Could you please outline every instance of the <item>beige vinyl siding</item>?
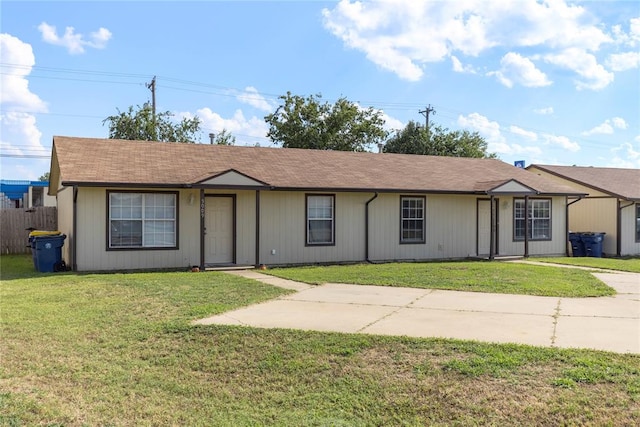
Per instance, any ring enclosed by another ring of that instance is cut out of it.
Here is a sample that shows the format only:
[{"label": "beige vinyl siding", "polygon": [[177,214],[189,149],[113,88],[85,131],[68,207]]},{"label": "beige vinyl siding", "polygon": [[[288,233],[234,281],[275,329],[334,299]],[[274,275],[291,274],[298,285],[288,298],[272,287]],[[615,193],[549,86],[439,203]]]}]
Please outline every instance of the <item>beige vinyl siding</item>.
[{"label": "beige vinyl siding", "polygon": [[73,267],[72,250],[72,245],[74,244],[73,227],[73,187],[63,187],[57,191],[57,224],[58,230],[67,236],[64,242],[61,254],[62,258],[69,267]]},{"label": "beige vinyl siding", "polygon": [[[556,176],[531,168],[530,170],[538,174],[564,184],[569,185],[579,191],[588,193],[587,197],[569,207],[570,218],[569,223],[569,230],[577,232],[605,232],[603,243],[603,254],[609,256],[615,256],[617,252],[617,221],[618,199],[610,195]],[[621,234],[621,256],[640,254],[640,243],[635,242],[635,207],[623,208],[621,214],[622,227]],[[623,206],[630,202],[622,201]]]},{"label": "beige vinyl siding", "polygon": [[[287,264],[299,264],[363,261],[365,257],[364,240],[365,202],[372,197],[374,193],[335,193],[323,192],[317,193],[266,191],[261,193],[260,211],[261,215],[260,234],[260,263],[268,265]],[[305,194],[335,194],[335,246],[306,246],[306,227]]]},{"label": "beige vinyl siding", "polygon": [[400,244],[400,194],[382,194],[370,204],[370,260],[375,261],[439,259],[452,258],[462,258],[475,255],[476,249],[476,196],[426,195],[425,210],[425,243],[407,244]]},{"label": "beige vinyl siding", "polygon": [[603,242],[603,252],[609,256],[617,254],[617,199],[611,198],[586,198],[575,203],[569,207],[569,230],[573,232],[602,232],[606,233]]},{"label": "beige vinyl siding", "polygon": [[[178,240],[179,249],[145,250],[106,250],[107,244],[107,197],[105,188],[80,188],[78,193],[77,208],[77,267],[79,271],[120,270],[143,269],[178,268],[199,264],[200,231],[198,193],[194,190],[184,190],[179,192],[178,196],[179,222]],[[189,203],[191,194],[195,194],[193,204]]]},{"label": "beige vinyl siding", "polygon": [[640,255],[640,242],[636,242],[635,238],[636,236],[636,204],[634,204],[621,210],[622,230],[621,254],[622,256],[633,255]]},{"label": "beige vinyl siding", "polygon": [[[221,191],[206,190],[205,194],[236,195],[236,264],[241,265],[255,265],[255,250],[256,230],[255,226],[256,220],[256,191],[231,191],[219,190]],[[199,226],[192,238],[199,240]],[[197,222],[201,216],[197,214]]]},{"label": "beige vinyl siding", "polygon": [[[540,255],[565,255],[568,243],[566,232],[566,205],[564,196],[557,196],[553,197],[538,197],[551,200],[551,226],[552,236],[551,240],[537,241],[530,240],[528,244],[529,255],[533,256]],[[507,256],[520,256],[524,255],[524,241],[514,241],[514,219],[513,202],[514,198],[510,197],[500,197],[499,217],[500,221],[499,246],[499,251],[498,255]]]}]

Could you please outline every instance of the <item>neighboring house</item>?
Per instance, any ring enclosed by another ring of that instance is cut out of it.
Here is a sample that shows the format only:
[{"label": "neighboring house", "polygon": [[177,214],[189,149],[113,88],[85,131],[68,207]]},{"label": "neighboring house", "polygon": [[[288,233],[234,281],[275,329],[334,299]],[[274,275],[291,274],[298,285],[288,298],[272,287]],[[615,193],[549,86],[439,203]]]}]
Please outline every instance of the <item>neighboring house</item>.
[{"label": "neighboring house", "polygon": [[274,265],[443,259],[507,256],[564,255],[567,250],[566,206],[568,199],[581,197],[584,193],[497,160],[408,155],[130,141],[55,136],[53,142],[49,194],[57,196],[59,229],[68,236],[63,251],[63,259],[76,270],[117,270],[244,265]]},{"label": "neighboring house", "polygon": [[572,187],[577,191],[587,193],[586,198],[569,205],[569,227],[572,232],[604,232],[603,251],[605,255],[612,256],[640,255],[640,169],[632,169],[541,165],[534,164],[526,168],[532,172]]},{"label": "neighboring house", "polygon": [[49,182],[45,181],[11,180],[0,180],[0,202],[2,208],[29,208],[45,206],[56,206],[56,201],[55,197],[48,195],[48,190]]}]

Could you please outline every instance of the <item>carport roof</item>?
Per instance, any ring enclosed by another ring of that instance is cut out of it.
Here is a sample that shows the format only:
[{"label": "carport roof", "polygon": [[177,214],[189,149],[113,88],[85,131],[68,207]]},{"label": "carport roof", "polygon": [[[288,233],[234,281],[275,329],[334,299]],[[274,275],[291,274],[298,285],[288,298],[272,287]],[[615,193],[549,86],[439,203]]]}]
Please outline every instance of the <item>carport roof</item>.
[{"label": "carport roof", "polygon": [[54,136],[51,171],[53,181],[65,186],[191,187],[199,185],[205,178],[219,175],[231,170],[264,184],[265,189],[284,189],[314,191],[360,191],[486,194],[500,184],[515,181],[544,195],[580,195],[574,189],[495,159],[481,159],[361,152],[354,152],[173,143]]}]

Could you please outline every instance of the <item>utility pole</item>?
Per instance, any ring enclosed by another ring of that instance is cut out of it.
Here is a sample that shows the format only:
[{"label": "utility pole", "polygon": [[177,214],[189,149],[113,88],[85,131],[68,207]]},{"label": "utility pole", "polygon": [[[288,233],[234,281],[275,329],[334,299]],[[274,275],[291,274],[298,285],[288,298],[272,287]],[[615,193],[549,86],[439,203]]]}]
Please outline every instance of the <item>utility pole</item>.
[{"label": "utility pole", "polygon": [[156,76],[154,76],[151,82],[146,84],[145,84],[147,88],[151,90],[152,96],[152,109],[154,120],[155,122],[156,110],[156,100],[155,96],[156,84]]},{"label": "utility pole", "polygon": [[435,110],[430,104],[423,110],[419,111],[419,113],[424,115],[426,120],[426,125],[427,141],[430,141],[429,119],[429,117],[432,112],[435,116],[436,112]]},{"label": "utility pole", "polygon": [[426,119],[426,128],[428,132],[429,126],[429,117],[432,112],[435,116],[436,112],[435,109],[429,104],[424,110],[419,111],[419,113],[424,115]]},{"label": "utility pole", "polygon": [[153,139],[156,140],[158,139],[157,131],[156,118],[156,100],[155,96],[156,84],[156,76],[154,76],[149,84],[145,84],[147,88],[151,90],[152,96],[152,114],[153,130],[154,136],[153,134]]}]

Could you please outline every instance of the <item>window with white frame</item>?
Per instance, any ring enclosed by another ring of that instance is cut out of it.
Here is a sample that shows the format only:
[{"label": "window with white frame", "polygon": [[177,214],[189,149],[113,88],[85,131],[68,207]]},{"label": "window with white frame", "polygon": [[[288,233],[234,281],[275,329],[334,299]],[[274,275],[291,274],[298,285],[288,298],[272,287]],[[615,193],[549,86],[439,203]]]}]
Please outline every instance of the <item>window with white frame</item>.
[{"label": "window with white frame", "polygon": [[335,245],[335,195],[309,195],[306,196],[306,221],[307,225],[306,232],[306,245]]},{"label": "window with white frame", "polygon": [[401,196],[401,230],[400,243],[425,243],[425,197],[417,197]]},{"label": "window with white frame", "polygon": [[122,192],[108,192],[109,226],[108,247],[112,249],[143,248],[177,248],[177,193],[144,193]]},{"label": "window with white frame", "polygon": [[514,199],[514,240],[524,240],[525,236],[525,218],[528,222],[528,239],[533,240],[551,240],[551,199],[529,199],[528,214],[525,215],[525,199]]}]

